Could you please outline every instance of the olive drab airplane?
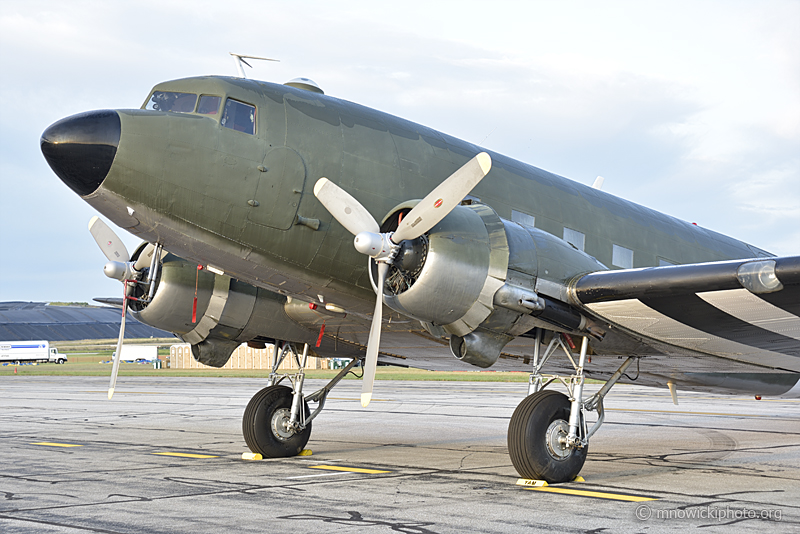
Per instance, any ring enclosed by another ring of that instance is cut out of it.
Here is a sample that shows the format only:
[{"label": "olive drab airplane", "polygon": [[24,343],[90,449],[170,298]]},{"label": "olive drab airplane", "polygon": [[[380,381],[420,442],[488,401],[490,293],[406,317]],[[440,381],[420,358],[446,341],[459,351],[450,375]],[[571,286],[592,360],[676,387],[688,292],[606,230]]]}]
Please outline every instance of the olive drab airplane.
[{"label": "olive drab airplane", "polygon": [[[309,440],[312,421],[324,407],[328,393],[358,362],[363,362],[362,405],[369,404],[377,364],[440,370],[487,368],[531,372],[529,392],[512,415],[508,430],[508,450],[521,477],[557,482],[573,480],[584,465],[590,439],[604,421],[603,398],[617,381],[671,389],[674,401],[681,390],[800,397],[800,257],[777,257],[748,244],[624,200],[403,119],[327,95],[311,80],[300,78],[283,85],[233,77],[205,76],[158,83],[139,109],[100,110],[77,114],[54,123],[41,135],[41,152],[60,179],[109,221],[144,240],[131,255],[102,219],[93,218],[89,228],[108,259],[104,273],[123,282],[121,343],[126,312],[145,323],[172,332],[190,344],[195,360],[221,368],[236,346],[276,344],[278,356],[267,386],[253,397],[243,415],[243,434],[249,449],[266,457],[296,456]],[[321,390],[305,393],[302,366],[308,356],[352,358],[351,363]],[[277,365],[284,358],[295,358],[302,369],[282,375]],[[586,377],[606,382],[593,396],[583,392]],[[108,394],[114,393],[119,349]]]}]

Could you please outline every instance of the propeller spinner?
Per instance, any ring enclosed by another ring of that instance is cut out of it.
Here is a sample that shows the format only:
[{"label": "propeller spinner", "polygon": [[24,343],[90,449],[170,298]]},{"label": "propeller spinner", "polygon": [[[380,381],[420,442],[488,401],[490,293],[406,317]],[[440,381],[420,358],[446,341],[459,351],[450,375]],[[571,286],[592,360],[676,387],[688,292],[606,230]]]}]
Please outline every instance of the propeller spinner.
[{"label": "propeller spinner", "polygon": [[491,168],[491,158],[486,152],[477,155],[436,187],[405,216],[395,232],[380,233],[378,224],[370,212],[348,193],[324,177],[318,180],[314,188],[314,194],[337,221],[355,236],[354,245],[358,251],[373,258],[378,264],[377,298],[368,340],[361,398],[361,403],[365,408],[371,401],[381,334],[383,299],[383,288],[389,268],[403,241],[416,239],[429,231],[456,207],[484,177]]}]

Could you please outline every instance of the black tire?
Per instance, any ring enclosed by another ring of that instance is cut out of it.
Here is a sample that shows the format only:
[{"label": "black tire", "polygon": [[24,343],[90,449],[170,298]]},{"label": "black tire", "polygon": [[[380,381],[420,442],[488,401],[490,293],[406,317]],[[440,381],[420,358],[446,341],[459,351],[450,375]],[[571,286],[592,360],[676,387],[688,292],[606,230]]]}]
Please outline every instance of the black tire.
[{"label": "black tire", "polygon": [[[244,438],[249,448],[252,452],[261,454],[264,458],[275,458],[296,456],[302,451],[310,438],[311,430],[310,422],[303,431],[296,433],[280,432],[280,419],[290,417],[293,395],[291,389],[285,386],[276,385],[267,387],[258,392],[249,402],[244,413],[242,425]],[[307,404],[303,403],[307,417],[309,413]]]},{"label": "black tire", "polygon": [[[554,445],[553,437],[564,432],[564,426],[568,432],[570,401],[564,394],[551,390],[543,390],[526,397],[516,409],[509,424],[507,441],[510,457],[515,468],[522,477],[527,479],[544,480],[550,483],[568,482],[576,477],[584,465],[588,448],[551,450]],[[551,446],[548,447],[548,429],[550,429]]]},{"label": "black tire", "polygon": [[64,364],[65,362],[66,361],[62,358],[59,358],[56,362],[56,364]]}]

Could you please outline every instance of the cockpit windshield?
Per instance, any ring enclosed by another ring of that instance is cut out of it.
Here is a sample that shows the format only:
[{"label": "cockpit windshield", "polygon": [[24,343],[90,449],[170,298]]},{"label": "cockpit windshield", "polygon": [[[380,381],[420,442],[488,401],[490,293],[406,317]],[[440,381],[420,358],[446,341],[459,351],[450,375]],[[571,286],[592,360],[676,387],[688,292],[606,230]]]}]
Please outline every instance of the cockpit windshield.
[{"label": "cockpit windshield", "polygon": [[256,110],[255,106],[228,98],[225,104],[221,121],[223,127],[250,134],[255,134],[255,116]]},{"label": "cockpit windshield", "polygon": [[192,113],[195,109],[195,104],[197,99],[197,95],[189,93],[159,91],[155,91],[148,102],[145,109],[158,111],[184,113]]},{"label": "cockpit windshield", "polygon": [[208,117],[219,117],[219,123],[222,127],[253,135],[256,131],[256,106],[230,98],[214,95],[200,94],[190,93],[155,90],[146,102],[145,109],[155,111],[204,115]]},{"label": "cockpit windshield", "polygon": [[217,96],[202,95],[201,94],[197,110],[197,114],[210,115],[216,115],[219,109],[221,101],[221,97]]}]

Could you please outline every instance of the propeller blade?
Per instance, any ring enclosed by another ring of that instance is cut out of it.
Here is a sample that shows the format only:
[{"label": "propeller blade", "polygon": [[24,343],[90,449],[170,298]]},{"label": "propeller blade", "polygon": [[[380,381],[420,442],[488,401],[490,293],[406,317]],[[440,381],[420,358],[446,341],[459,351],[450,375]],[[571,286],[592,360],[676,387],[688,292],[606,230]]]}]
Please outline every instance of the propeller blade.
[{"label": "propeller blade", "polygon": [[[145,268],[149,268],[151,266],[152,258],[155,248],[155,247],[152,243],[148,243],[148,244],[142,251],[139,256],[134,265],[134,269],[140,271]],[[163,260],[163,258],[169,253],[162,248],[162,251],[159,260]]]},{"label": "propeller blade", "polygon": [[314,194],[339,223],[354,235],[365,231],[377,234],[380,229],[378,224],[370,213],[354,198],[340,187],[323,177],[318,180],[314,187]]},{"label": "propeller blade", "polygon": [[118,373],[121,354],[121,350],[124,336],[127,304],[127,300],[123,298],[122,312],[122,316],[118,341],[114,358],[112,371],[108,393],[108,399],[110,400],[113,396]]},{"label": "propeller blade", "polygon": [[94,301],[111,306],[118,308],[122,308],[123,302],[124,299],[116,298],[110,298],[103,297],[99,298],[93,298]]},{"label": "propeller blade", "polygon": [[390,239],[397,244],[404,240],[415,239],[427,232],[455,208],[484,177],[490,171],[492,163],[491,158],[487,153],[481,152],[454,173],[432,191],[404,217],[397,230]]},{"label": "propeller blade", "polygon": [[111,261],[123,262],[128,262],[130,258],[129,254],[124,244],[114,232],[111,228],[106,225],[99,217],[93,216],[89,222],[89,230],[92,235],[105,256]]},{"label": "propeller blade", "polygon": [[361,401],[362,407],[367,407],[371,401],[376,371],[382,324],[383,292],[383,288],[389,268],[388,264],[384,262],[378,262],[378,281],[377,285],[378,291],[375,309],[370,330],[367,347],[367,353],[364,366],[362,386]]}]

